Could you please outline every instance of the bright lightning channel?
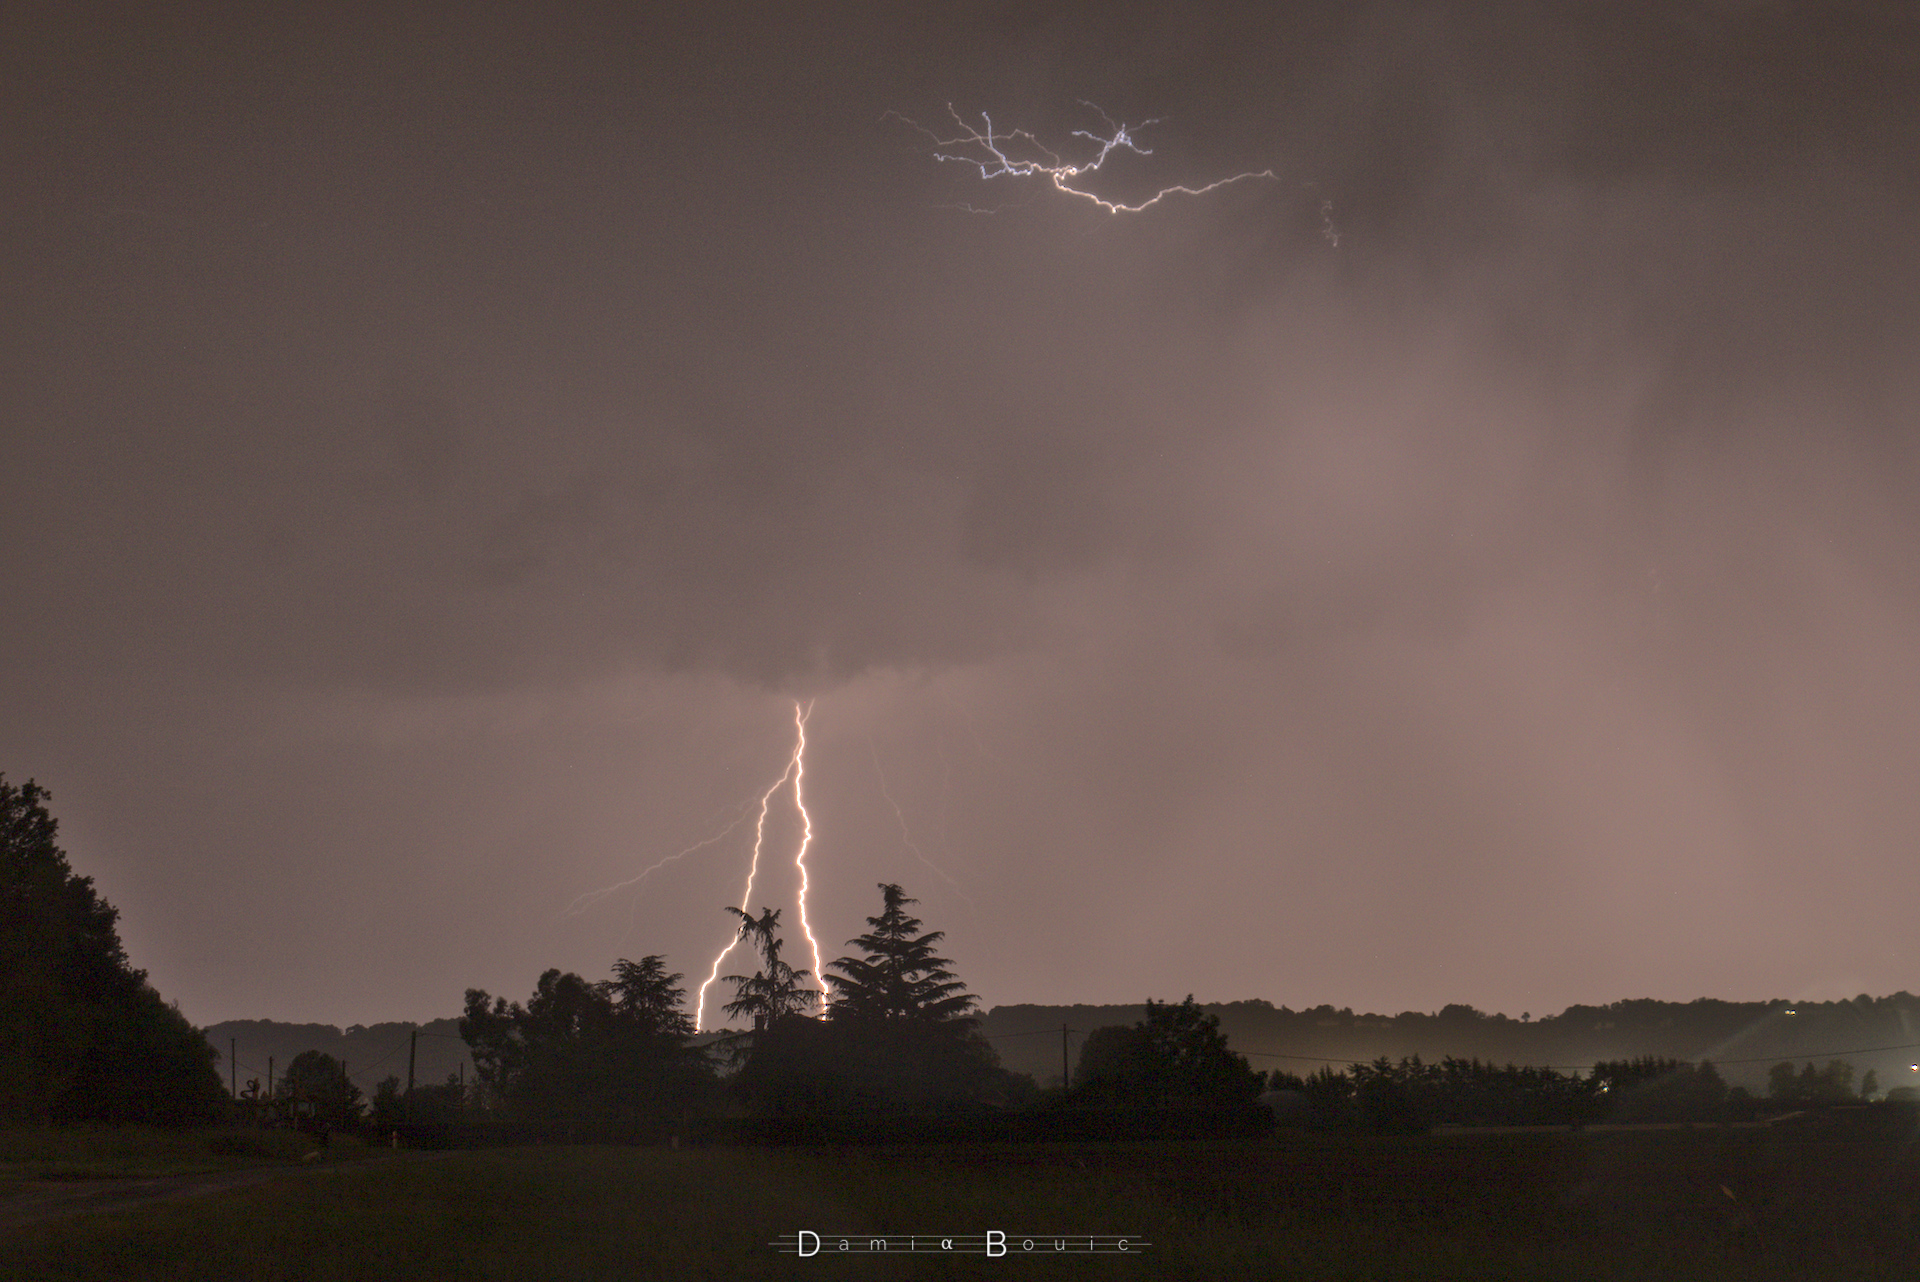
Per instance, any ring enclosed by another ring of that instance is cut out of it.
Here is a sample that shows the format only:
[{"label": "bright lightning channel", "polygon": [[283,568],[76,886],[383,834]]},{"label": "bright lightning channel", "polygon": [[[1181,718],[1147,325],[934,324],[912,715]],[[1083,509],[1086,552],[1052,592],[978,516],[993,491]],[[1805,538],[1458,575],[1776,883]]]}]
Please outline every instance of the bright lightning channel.
[{"label": "bright lightning channel", "polygon": [[813,960],[812,975],[821,986],[821,1009],[824,1014],[830,997],[823,979],[819,945],[810,928],[807,916],[807,898],[810,880],[805,858],[812,839],[811,818],[805,806],[803,792],[805,739],[805,724],[813,706],[809,703],[804,714],[796,701],[795,718],[797,742],[793,762],[795,806],[803,822],[803,835],[794,861],[800,875],[800,885],[797,900],[800,924],[809,944]]},{"label": "bright lightning channel", "polygon": [[[1099,114],[1112,132],[1106,137],[1087,130],[1075,130],[1071,136],[1086,140],[1098,149],[1091,159],[1076,163],[1068,162],[1026,130],[997,133],[987,113],[981,113],[982,129],[968,122],[949,104],[948,111],[960,133],[947,139],[897,113],[887,112],[928,137],[938,149],[934,159],[976,167],[983,181],[1003,177],[1046,177],[1057,191],[1089,202],[1112,214],[1139,213],[1174,195],[1200,196],[1228,185],[1252,179],[1278,180],[1272,169],[1246,172],[1196,187],[1174,184],[1135,205],[1108,200],[1075,184],[1075,180],[1099,170],[1113,152],[1123,149],[1145,157],[1153,151],[1138,144],[1131,131],[1162,122],[1154,118],[1134,127],[1115,122],[1096,106],[1084,101],[1080,104]],[[1017,158],[1008,151],[1037,152],[1041,158]]]},{"label": "bright lightning channel", "polygon": [[[795,806],[802,820],[803,836],[794,862],[801,875],[798,903],[801,926],[812,952],[814,977],[821,975],[819,945],[811,931],[806,912],[809,880],[805,857],[812,838],[811,820],[804,803],[803,788],[806,720],[811,715],[812,705],[795,703],[796,746],[784,772],[762,795],[749,868],[741,900],[743,911],[750,911],[754,884],[765,837],[765,826],[773,797],[791,780],[793,784]],[[741,942],[742,936],[737,935],[716,955],[708,976],[698,990],[695,1019],[696,1032],[704,1029],[704,1004],[708,989],[716,980],[724,960]]]}]

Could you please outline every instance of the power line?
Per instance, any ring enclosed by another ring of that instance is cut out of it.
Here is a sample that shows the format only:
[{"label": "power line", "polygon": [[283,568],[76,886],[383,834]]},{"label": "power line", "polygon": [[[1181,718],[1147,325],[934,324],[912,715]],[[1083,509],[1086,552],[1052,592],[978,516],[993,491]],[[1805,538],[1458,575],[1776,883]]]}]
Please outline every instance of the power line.
[{"label": "power line", "polygon": [[[366,1068],[345,1073],[346,1078],[357,1083],[372,1078],[375,1071],[395,1057],[401,1049],[405,1049],[410,1043],[399,1043]],[[261,1070],[234,1055],[231,1062],[256,1077],[262,1076]],[[452,1040],[464,1040],[453,1034],[422,1032],[417,1035],[441,1037]],[[344,1064],[343,1060],[335,1061]]]},{"label": "power line", "polygon": [[1725,1059],[1712,1062],[1730,1064],[1756,1063],[1772,1061],[1777,1062],[1800,1058],[1830,1058],[1849,1055],[1877,1053],[1898,1050],[1906,1050],[1920,1048],[1920,1042],[1888,1046],[1847,1050],[1804,1053],[1786,1057],[1772,1056],[1756,1057],[1741,1059]]}]

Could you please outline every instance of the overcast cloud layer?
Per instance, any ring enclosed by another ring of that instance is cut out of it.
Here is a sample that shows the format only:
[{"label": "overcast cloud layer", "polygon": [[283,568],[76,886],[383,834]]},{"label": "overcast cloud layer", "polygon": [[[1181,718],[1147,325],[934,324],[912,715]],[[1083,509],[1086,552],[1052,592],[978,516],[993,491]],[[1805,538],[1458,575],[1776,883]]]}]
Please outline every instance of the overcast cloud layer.
[{"label": "overcast cloud layer", "polygon": [[[1920,22],[1906,4],[840,6],[770,18],[761,6],[214,8],[11,6],[0,20],[0,545],[6,549],[0,772],[48,785],[71,859],[118,906],[132,958],[194,1019],[418,1020],[452,1013],[469,985],[522,998],[549,965],[604,977],[615,957],[656,953],[701,980],[740,898],[756,800],[787,764],[795,700],[809,701],[810,920],[830,961],[899,880],[987,1003],[1249,998],[1394,1011],[1462,1002],[1515,1014],[1629,997],[1820,998],[1915,988],[1920,752]],[[1269,167],[1277,174],[1126,216],[938,160],[920,132],[954,107],[1068,148],[1101,117],[1153,124],[1096,179],[1116,199]],[[792,810],[775,807],[754,906],[782,906],[795,944]],[[727,836],[582,909],[578,904],[746,815]]]}]

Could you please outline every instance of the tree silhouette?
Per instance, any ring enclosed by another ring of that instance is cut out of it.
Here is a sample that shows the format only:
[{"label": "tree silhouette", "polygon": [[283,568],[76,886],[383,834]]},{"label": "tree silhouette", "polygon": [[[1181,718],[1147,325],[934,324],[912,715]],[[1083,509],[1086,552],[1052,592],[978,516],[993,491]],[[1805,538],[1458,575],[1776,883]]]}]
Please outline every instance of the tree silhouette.
[{"label": "tree silhouette", "polygon": [[661,1112],[698,1093],[712,1076],[702,1055],[688,1045],[693,1025],[681,1007],[680,974],[667,972],[662,958],[651,954],[639,962],[619,960],[612,980],[593,983],[555,968],[543,973],[525,1007],[470,988],[459,1031],[471,1050],[477,1075],[513,1113],[532,1118],[629,1117]]},{"label": "tree silhouette", "polygon": [[362,1092],[347,1077],[340,1061],[321,1051],[310,1049],[300,1053],[287,1065],[284,1076],[276,1086],[276,1093],[283,1098],[295,1102],[298,1117],[328,1128],[350,1128],[362,1119]]},{"label": "tree silhouette", "polygon": [[58,825],[46,807],[47,792],[32,780],[15,787],[0,776],[0,1122],[138,1121],[171,1123],[210,1120],[224,1108],[225,1092],[213,1064],[217,1053],[175,1008],[167,1004],[130,962],[116,931],[117,910],[98,896],[89,877],[76,875],[55,840]]},{"label": "tree silhouette", "polygon": [[683,975],[667,971],[663,958],[650,954],[637,963],[624,959],[615,962],[614,978],[595,987],[611,1006],[605,1067],[620,1106],[615,1111],[646,1112],[695,1097],[711,1079],[712,1070],[703,1052],[689,1044],[696,1031],[692,1017],[682,1008],[686,990],[678,985]]},{"label": "tree silhouette", "polygon": [[829,1017],[850,1022],[942,1024],[967,1019],[979,1004],[948,968],[950,960],[935,954],[944,932],[923,932],[921,921],[905,910],[918,901],[905,896],[900,884],[880,883],[884,906],[880,916],[867,918],[872,930],[847,942],[865,951],[865,958],[843,957],[828,965],[842,974],[825,977],[835,993]]},{"label": "tree silhouette", "polygon": [[768,909],[758,919],[736,908],[743,938],[753,937],[765,957],[766,967],[753,977],[729,977],[740,989],[727,1013],[754,1019],[751,1047],[733,1087],[757,1109],[775,1114],[918,1111],[964,1107],[1003,1084],[1006,1078],[991,1047],[979,1034],[971,1013],[978,1004],[935,952],[943,934],[928,931],[906,910],[913,902],[898,885],[882,884],[883,913],[868,920],[873,930],[849,942],[867,955],[842,958],[831,965],[843,974],[827,977],[836,994],[825,1021],[798,1017],[799,1004],[818,995],[813,989],[795,992],[792,978],[807,972],[789,970],[779,958],[778,913]]},{"label": "tree silhouette", "polygon": [[615,1017],[633,1029],[648,1035],[681,1038],[692,1037],[695,1031],[692,1019],[682,1007],[686,989],[676,986],[684,975],[666,972],[663,956],[649,954],[638,963],[622,958],[614,965],[614,978],[599,985],[601,992],[611,1000]]},{"label": "tree silhouette", "polygon": [[370,1123],[377,1132],[406,1123],[446,1124],[459,1120],[467,1111],[470,1093],[458,1073],[449,1073],[445,1081],[437,1085],[419,1083],[409,1096],[403,1089],[399,1077],[391,1073],[379,1082],[370,1101]]},{"label": "tree silhouette", "polygon": [[1819,1070],[1809,1061],[1796,1075],[1791,1062],[1777,1063],[1769,1072],[1769,1095],[1777,1101],[1818,1104],[1846,1102],[1856,1098],[1853,1087],[1854,1070],[1850,1063],[1835,1059]]},{"label": "tree silhouette", "polygon": [[820,997],[819,990],[801,987],[801,980],[811,977],[811,971],[790,967],[779,954],[784,942],[775,933],[779,924],[780,910],[766,908],[757,920],[744,910],[729,906],[724,909],[740,918],[739,940],[753,939],[763,957],[763,969],[751,976],[731,975],[722,978],[736,985],[736,999],[722,1007],[728,1015],[751,1019],[754,1033],[760,1033],[785,1016],[804,1012],[812,1007]]},{"label": "tree silhouette", "polygon": [[1595,1063],[1588,1076],[1589,1090],[1603,1096],[1607,1115],[1614,1121],[1630,1122],[1704,1120],[1717,1115],[1726,1105],[1729,1090],[1715,1067],[1706,1060],[1697,1064],[1669,1057],[1643,1056],[1632,1059]]},{"label": "tree silhouette", "polygon": [[606,1084],[597,1056],[610,1015],[608,999],[579,975],[551,969],[541,974],[525,1007],[474,989],[466,992],[466,1008],[458,1029],[472,1052],[476,1072],[517,1114],[530,1117],[583,1116],[605,1111],[609,1102],[603,1098]]},{"label": "tree silhouette", "polygon": [[1143,1082],[1152,1074],[1152,1055],[1145,1029],[1138,1025],[1109,1025],[1094,1028],[1084,1037],[1073,1076],[1073,1084],[1105,1083],[1110,1085],[1095,1089],[1101,1093],[1128,1093],[1120,1084]]},{"label": "tree silhouette", "polygon": [[1084,1097],[1099,1102],[1137,1104],[1218,1104],[1247,1102],[1259,1093],[1264,1078],[1240,1055],[1231,1051],[1220,1029],[1218,1016],[1203,1011],[1191,995],[1180,1005],[1148,999],[1145,1019],[1130,1028],[1115,1026],[1092,1031],[1083,1047],[1078,1086]]}]

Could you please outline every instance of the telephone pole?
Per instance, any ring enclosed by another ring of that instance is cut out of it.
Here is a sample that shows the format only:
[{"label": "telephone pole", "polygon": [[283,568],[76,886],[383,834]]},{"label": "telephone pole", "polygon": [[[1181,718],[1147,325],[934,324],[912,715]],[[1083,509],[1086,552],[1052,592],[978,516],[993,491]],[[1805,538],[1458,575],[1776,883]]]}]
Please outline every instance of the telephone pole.
[{"label": "telephone pole", "polygon": [[1064,1022],[1061,1029],[1062,1041],[1062,1064],[1063,1068],[1062,1083],[1063,1094],[1069,1089],[1070,1081],[1068,1050],[1068,1038],[1069,1028]]},{"label": "telephone pole", "polygon": [[417,1040],[417,1029],[410,1031],[410,1038],[406,1103],[406,1116],[408,1121],[412,1122],[411,1109],[411,1102],[414,1089]]},{"label": "telephone pole", "polygon": [[230,1052],[229,1056],[230,1072],[230,1094],[237,1099],[237,1064],[235,1047],[236,1039],[230,1037]]}]

